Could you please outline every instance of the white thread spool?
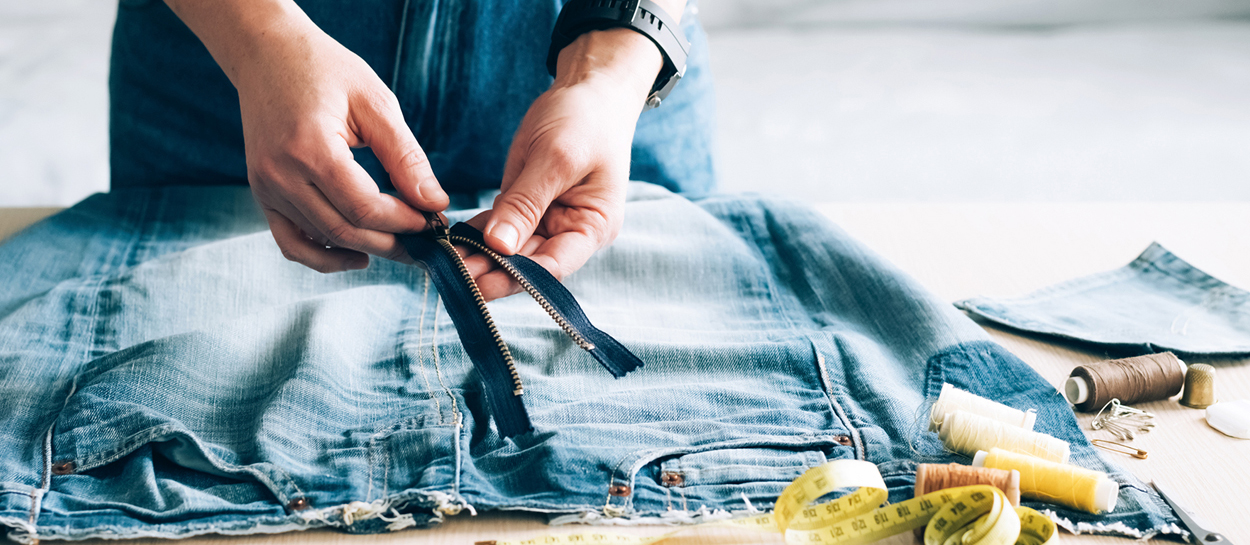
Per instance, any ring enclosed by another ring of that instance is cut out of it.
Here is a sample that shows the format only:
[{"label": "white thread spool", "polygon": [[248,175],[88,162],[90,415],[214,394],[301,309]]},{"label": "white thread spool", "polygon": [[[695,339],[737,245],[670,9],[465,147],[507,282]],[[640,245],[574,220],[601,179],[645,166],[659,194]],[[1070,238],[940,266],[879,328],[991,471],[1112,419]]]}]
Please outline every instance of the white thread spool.
[{"label": "white thread spool", "polygon": [[996,447],[1007,451],[1023,453],[1060,464],[1066,463],[1070,454],[1070,445],[1066,442],[1049,435],[1008,425],[1001,422],[963,411],[956,411],[947,415],[940,428],[939,436],[946,448],[971,457],[979,450],[987,451]]},{"label": "white thread spool", "polygon": [[1028,411],[1022,411],[976,395],[955,387],[948,383],[944,383],[940,395],[930,411],[929,431],[939,431],[946,416],[956,411],[961,411],[974,414],[1029,431],[1033,430],[1036,418],[1036,411],[1032,409]]}]

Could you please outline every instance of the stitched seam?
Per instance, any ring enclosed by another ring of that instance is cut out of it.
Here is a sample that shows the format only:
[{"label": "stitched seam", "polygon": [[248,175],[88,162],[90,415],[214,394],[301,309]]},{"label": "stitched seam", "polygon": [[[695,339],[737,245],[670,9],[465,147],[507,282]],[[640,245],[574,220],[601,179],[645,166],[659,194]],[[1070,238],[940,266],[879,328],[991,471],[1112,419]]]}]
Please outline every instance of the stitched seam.
[{"label": "stitched seam", "polygon": [[[418,363],[421,374],[427,388],[427,394],[435,403],[439,418],[440,425],[445,423],[440,401],[434,391],[428,378],[428,374],[425,363],[425,357],[422,347],[424,343],[424,325],[425,317],[428,311],[428,298],[430,283],[430,279],[429,275],[424,275],[424,287],[421,299],[421,313],[419,322],[417,354]],[[431,345],[433,348],[434,344],[432,337]]]},{"label": "stitched seam", "polygon": [[374,479],[374,450],[376,446],[376,435],[370,438],[366,453],[367,477],[368,485],[367,485],[365,502],[371,502],[373,497]]},{"label": "stitched seam", "polygon": [[406,39],[406,34],[409,9],[411,0],[405,0],[401,12],[401,23],[397,38],[397,44],[393,68],[392,79],[390,87],[393,93],[397,93],[397,88],[401,65],[402,56]]},{"label": "stitched seam", "polygon": [[[452,404],[451,409],[456,415],[457,422],[459,413],[458,404],[450,389],[447,387],[442,374],[440,361],[438,355],[437,337],[438,333],[438,315],[436,310],[433,320],[431,343],[431,351],[437,379],[440,385],[448,396]],[[440,297],[436,294],[436,304]]]},{"label": "stitched seam", "polygon": [[[383,485],[381,498],[385,498],[388,494],[389,490],[389,480],[390,454],[389,441],[382,443],[383,467]],[[372,472],[372,467],[370,471]]]}]

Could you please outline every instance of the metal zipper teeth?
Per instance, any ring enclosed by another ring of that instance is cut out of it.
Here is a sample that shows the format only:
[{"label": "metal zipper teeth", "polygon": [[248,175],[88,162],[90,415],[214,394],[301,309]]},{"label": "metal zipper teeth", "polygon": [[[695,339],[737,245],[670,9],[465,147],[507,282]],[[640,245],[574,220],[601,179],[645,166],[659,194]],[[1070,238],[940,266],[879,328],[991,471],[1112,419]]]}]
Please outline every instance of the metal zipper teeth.
[{"label": "metal zipper teeth", "polygon": [[449,238],[457,242],[471,245],[489,256],[517,280],[524,290],[528,292],[535,300],[578,346],[587,351],[595,350],[595,345],[586,339],[561,315],[544,295],[531,283],[510,263],[499,254],[478,241],[459,235],[449,235]]},{"label": "metal zipper teeth", "polygon": [[490,332],[507,366],[513,380],[515,387],[513,394],[517,396],[523,395],[524,391],[520,377],[509,349],[499,332],[489,312],[484,298],[481,293],[479,288],[467,268],[463,260],[448,239],[463,237],[445,236],[439,236],[435,239],[451,257],[470,290]]}]

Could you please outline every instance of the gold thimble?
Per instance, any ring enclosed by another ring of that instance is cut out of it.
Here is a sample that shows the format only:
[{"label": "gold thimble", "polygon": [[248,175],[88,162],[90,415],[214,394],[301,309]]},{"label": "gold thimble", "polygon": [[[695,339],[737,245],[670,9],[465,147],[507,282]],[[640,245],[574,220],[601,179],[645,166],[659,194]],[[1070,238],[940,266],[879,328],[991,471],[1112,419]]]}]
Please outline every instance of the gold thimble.
[{"label": "gold thimble", "polygon": [[1193,364],[1188,366],[1185,378],[1184,391],[1179,403],[1188,407],[1198,409],[1204,409],[1216,402],[1215,387],[1215,369],[1209,364]]}]

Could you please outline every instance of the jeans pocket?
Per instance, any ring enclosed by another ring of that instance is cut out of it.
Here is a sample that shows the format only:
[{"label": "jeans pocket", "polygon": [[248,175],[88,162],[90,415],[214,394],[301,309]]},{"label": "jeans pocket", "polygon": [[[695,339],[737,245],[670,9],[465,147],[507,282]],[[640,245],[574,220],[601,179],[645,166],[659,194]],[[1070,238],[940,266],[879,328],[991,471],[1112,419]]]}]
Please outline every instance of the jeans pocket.
[{"label": "jeans pocket", "polygon": [[267,436],[262,423],[274,414],[266,409],[280,380],[272,380],[274,370],[241,361],[238,370],[252,368],[250,378],[218,365],[205,352],[223,347],[219,339],[199,333],[163,338],[111,354],[89,364],[89,370],[80,375],[53,427],[50,456],[51,490],[43,508],[66,515],[110,512],[152,522],[168,522],[235,514],[283,516],[308,506],[301,487],[278,464],[290,464],[291,447],[280,444],[280,438]]},{"label": "jeans pocket", "polygon": [[632,463],[619,466],[609,490],[608,512],[614,509],[641,514],[683,517],[718,509],[749,511],[769,508],[789,483],[810,469],[833,459],[854,459],[854,448],[838,439],[843,436],[822,434],[792,437],[773,437],[731,441],[692,447],[646,451],[633,458]]}]

